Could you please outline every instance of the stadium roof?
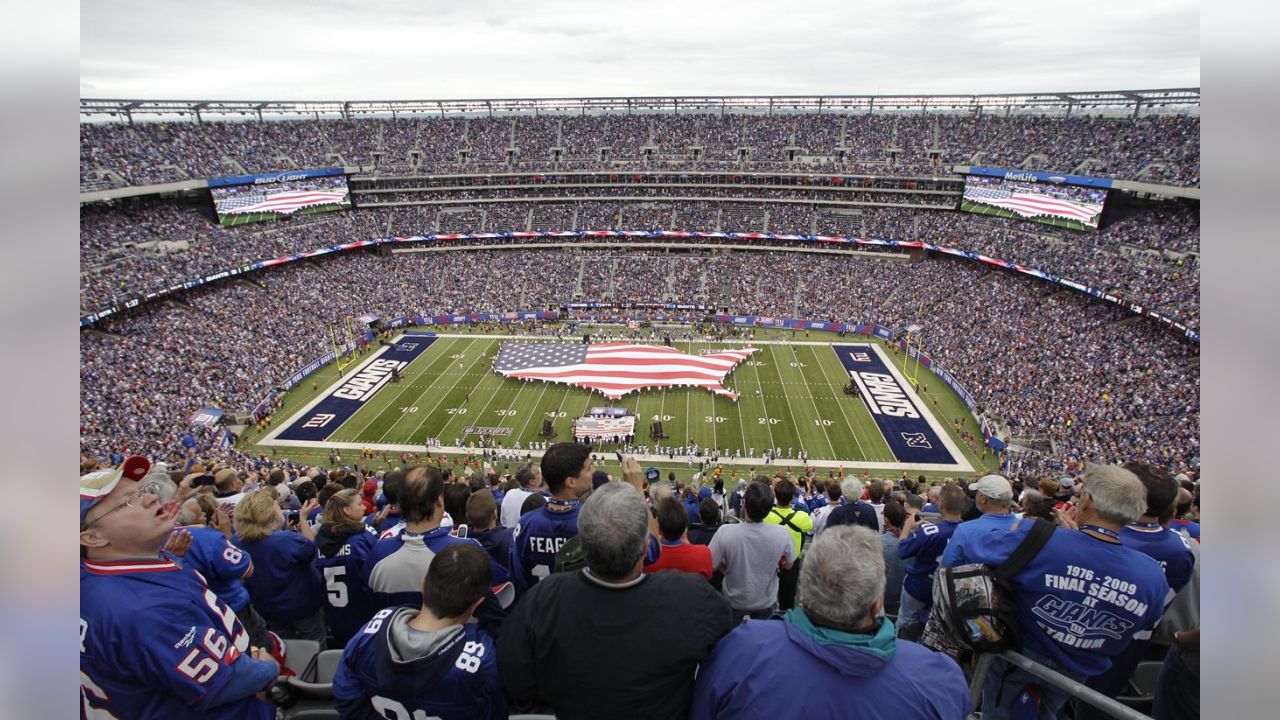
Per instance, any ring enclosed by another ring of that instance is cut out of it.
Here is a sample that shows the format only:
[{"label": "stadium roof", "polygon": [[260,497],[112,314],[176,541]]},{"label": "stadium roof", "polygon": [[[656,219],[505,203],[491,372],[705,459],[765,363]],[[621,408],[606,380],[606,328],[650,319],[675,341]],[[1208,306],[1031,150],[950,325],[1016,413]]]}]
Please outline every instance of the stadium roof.
[{"label": "stadium roof", "polygon": [[271,118],[314,117],[345,118],[385,115],[430,115],[560,114],[720,112],[772,113],[776,112],[821,112],[938,111],[981,113],[1006,112],[1060,112],[1067,115],[1087,110],[1129,111],[1136,117],[1144,108],[1191,108],[1200,106],[1200,88],[968,95],[719,96],[622,97],[359,101],[313,101],[80,99],[81,119],[97,117],[120,120],[177,118],[201,121],[207,118]]}]

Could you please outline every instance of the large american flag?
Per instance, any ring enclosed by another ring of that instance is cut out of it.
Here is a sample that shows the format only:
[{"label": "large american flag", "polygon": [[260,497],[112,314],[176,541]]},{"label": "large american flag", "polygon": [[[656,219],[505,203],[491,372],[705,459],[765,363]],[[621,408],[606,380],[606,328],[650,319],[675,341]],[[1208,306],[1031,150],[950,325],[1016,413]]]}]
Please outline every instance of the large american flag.
[{"label": "large american flag", "polygon": [[[237,214],[267,212],[290,214],[304,207],[331,204],[342,204],[347,200],[348,190],[344,189],[327,191],[315,190],[288,191],[271,195],[241,199],[234,199],[230,202],[225,201],[218,203],[218,213],[223,214]],[[245,200],[251,201],[246,204],[241,204]]]},{"label": "large american flag", "polygon": [[723,387],[724,378],[740,362],[755,352],[754,348],[717,352],[704,355],[693,355],[668,347],[621,343],[592,344],[588,345],[503,343],[492,369],[506,377],[564,383],[599,391],[607,398],[616,399],[635,391],[676,386],[699,386],[736,400],[738,395]]},{"label": "large american flag", "polygon": [[1051,216],[1064,217],[1077,220],[1083,223],[1092,224],[1093,219],[1102,212],[1103,206],[1099,204],[1074,202],[1049,195],[1029,193],[1020,193],[997,189],[969,187],[964,191],[964,199],[1005,209],[1024,217]]}]

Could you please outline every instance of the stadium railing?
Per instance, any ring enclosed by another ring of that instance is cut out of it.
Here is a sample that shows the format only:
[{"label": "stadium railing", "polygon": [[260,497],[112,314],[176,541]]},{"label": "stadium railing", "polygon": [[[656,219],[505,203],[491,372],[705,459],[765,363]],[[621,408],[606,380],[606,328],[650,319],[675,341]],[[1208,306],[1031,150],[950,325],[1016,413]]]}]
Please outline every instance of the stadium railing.
[{"label": "stadium railing", "polygon": [[[1077,681],[1063,675],[1014,651],[1005,651],[998,654],[1005,661],[1039,678],[1048,684],[1071,695],[1074,699],[1084,702],[1122,720],[1153,720],[1151,717],[1100,693]],[[970,712],[977,712],[981,704],[981,692],[992,661],[997,655],[988,653],[979,656],[970,683],[970,690],[975,703]]]}]

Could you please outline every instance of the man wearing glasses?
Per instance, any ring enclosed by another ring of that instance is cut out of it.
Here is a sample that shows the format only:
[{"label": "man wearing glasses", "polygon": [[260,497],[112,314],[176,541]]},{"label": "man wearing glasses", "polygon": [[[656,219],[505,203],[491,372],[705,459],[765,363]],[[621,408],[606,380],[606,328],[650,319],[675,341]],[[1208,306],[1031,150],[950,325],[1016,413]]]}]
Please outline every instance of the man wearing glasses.
[{"label": "man wearing glasses", "polygon": [[255,696],[278,676],[278,665],[265,650],[249,647],[248,635],[233,611],[214,594],[196,571],[181,567],[162,551],[180,508],[176,502],[162,504],[155,494],[156,486],[138,484],[151,467],[148,460],[137,456],[125,459],[119,468],[83,475],[80,485],[81,606],[80,631],[82,713],[87,716],[142,718],[245,718],[265,720],[275,717],[273,708]]}]

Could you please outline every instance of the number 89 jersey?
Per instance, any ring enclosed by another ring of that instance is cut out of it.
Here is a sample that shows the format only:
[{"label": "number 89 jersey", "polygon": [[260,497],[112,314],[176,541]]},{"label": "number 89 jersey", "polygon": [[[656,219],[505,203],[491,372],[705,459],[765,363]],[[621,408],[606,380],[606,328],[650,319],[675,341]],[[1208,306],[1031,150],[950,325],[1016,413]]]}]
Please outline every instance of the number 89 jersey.
[{"label": "number 89 jersey", "polygon": [[234,612],[211,591],[198,573],[163,558],[152,560],[105,562],[82,560],[80,578],[80,655],[82,718],[242,718],[264,720],[275,717],[270,705],[252,696],[212,708],[208,706],[233,676],[231,665],[249,650],[248,635]]},{"label": "number 89 jersey", "polygon": [[334,704],[344,717],[375,716],[400,720],[420,720],[426,718],[477,720],[506,718],[508,714],[493,640],[478,624],[470,623],[440,631],[454,633],[426,648],[410,647],[406,634],[425,635],[408,629],[406,623],[420,611],[411,607],[394,607],[379,611],[367,625],[348,642],[333,681]]}]

